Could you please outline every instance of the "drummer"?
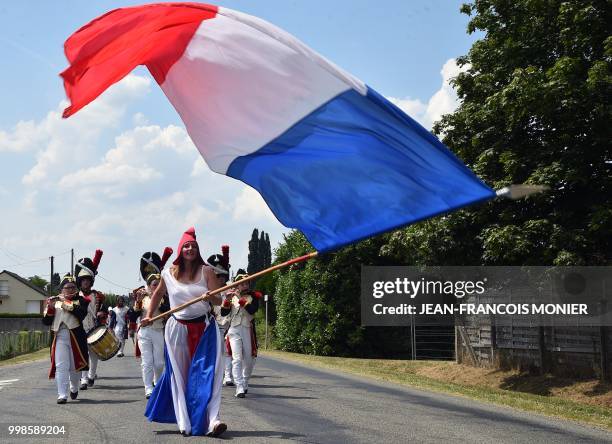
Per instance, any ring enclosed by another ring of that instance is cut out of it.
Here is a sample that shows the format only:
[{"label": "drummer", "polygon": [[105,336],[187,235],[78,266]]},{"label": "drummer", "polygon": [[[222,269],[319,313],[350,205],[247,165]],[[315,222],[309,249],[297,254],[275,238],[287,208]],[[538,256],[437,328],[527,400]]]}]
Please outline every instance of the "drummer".
[{"label": "drummer", "polygon": [[49,379],[56,378],[58,397],[57,404],[66,404],[69,390],[71,399],[75,400],[78,395],[79,371],[88,370],[88,352],[86,334],[81,321],[86,317],[89,303],[83,296],[79,295],[74,277],[70,274],[66,274],[60,282],[61,294],[48,299],[42,320],[45,325],[50,325],[53,336],[50,355],[51,363],[49,374]]},{"label": "drummer", "polygon": [[[104,305],[104,294],[95,290],[92,288],[100,261],[103,254],[102,250],[96,250],[93,260],[87,257],[79,259],[75,267],[76,283],[79,290],[79,295],[89,302],[87,315],[83,321],[83,327],[88,336],[100,325],[102,325],[106,317],[106,309]],[[97,376],[96,372],[99,360],[97,354],[89,347],[89,370],[81,373],[80,390],[85,390],[94,385],[94,381]]]}]

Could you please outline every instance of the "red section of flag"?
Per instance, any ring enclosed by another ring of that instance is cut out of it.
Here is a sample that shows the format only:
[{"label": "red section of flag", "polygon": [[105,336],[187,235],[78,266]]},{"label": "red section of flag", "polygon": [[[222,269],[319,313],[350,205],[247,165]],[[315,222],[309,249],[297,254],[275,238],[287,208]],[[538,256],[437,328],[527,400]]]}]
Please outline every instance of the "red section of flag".
[{"label": "red section of flag", "polygon": [[207,325],[203,322],[198,322],[196,323],[186,323],[187,331],[187,341],[190,354],[191,358],[193,358],[199,344],[202,335]]},{"label": "red section of flag", "polygon": [[216,17],[217,6],[194,3],[164,3],[117,9],[104,14],[81,28],[66,40],[64,47],[70,66],[60,74],[64,81],[64,86],[71,105],[64,110],[63,117],[68,117],[92,101],[113,84],[119,81],[139,65],[146,65],[158,84],[162,84],[170,68],[182,55],[201,22]]}]

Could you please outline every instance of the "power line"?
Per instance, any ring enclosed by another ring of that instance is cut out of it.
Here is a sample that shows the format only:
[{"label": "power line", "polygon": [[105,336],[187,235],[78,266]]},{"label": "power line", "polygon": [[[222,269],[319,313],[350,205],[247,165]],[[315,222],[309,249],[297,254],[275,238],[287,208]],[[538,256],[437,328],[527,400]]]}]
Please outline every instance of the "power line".
[{"label": "power line", "polygon": [[98,275],[97,273],[96,278],[100,278],[105,281],[123,289],[125,289],[131,291],[133,290],[133,288],[129,288],[125,286],[118,284],[105,278],[99,274]]},{"label": "power line", "polygon": [[46,258],[41,258],[28,261],[20,263],[14,264],[9,265],[9,267],[15,267],[30,264],[38,262],[45,261],[49,260],[49,257],[44,257]]},{"label": "power line", "polygon": [[0,251],[1,250],[9,257],[13,260],[18,259],[16,260],[22,261],[26,260],[26,259],[2,247],[0,247]]},{"label": "power line", "polygon": [[[49,257],[51,256],[55,257],[64,255],[71,252],[71,249],[55,254],[43,258],[34,259],[30,260],[26,260],[22,262],[17,263],[8,265],[8,267],[16,267],[30,264],[49,260]],[[9,253],[12,254],[8,250],[2,249],[5,253]],[[13,254],[15,257],[20,257],[20,256]],[[21,258],[22,261],[26,258]]]}]

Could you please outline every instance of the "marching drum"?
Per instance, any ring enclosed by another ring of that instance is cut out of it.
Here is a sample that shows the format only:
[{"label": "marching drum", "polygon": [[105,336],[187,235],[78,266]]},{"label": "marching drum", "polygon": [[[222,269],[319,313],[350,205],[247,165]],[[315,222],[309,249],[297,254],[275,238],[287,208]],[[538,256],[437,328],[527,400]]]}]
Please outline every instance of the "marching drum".
[{"label": "marching drum", "polygon": [[90,349],[92,351],[99,357],[99,359],[104,361],[113,357],[119,350],[120,346],[119,342],[107,327],[103,326],[98,326],[87,336],[87,342]]}]

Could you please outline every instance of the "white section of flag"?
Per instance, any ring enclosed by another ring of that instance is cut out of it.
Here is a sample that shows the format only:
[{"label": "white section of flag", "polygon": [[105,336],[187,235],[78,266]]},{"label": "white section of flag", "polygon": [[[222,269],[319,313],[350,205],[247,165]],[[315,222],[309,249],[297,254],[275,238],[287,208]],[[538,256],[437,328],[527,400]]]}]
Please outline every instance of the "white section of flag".
[{"label": "white section of flag", "polygon": [[367,88],[363,83],[338,68],[284,31],[262,20],[238,12],[221,8],[216,18],[203,21],[181,57],[170,69],[161,87],[180,115],[193,141],[212,170],[224,174],[234,159],[257,151],[306,116],[336,96],[352,88],[365,95]]}]

